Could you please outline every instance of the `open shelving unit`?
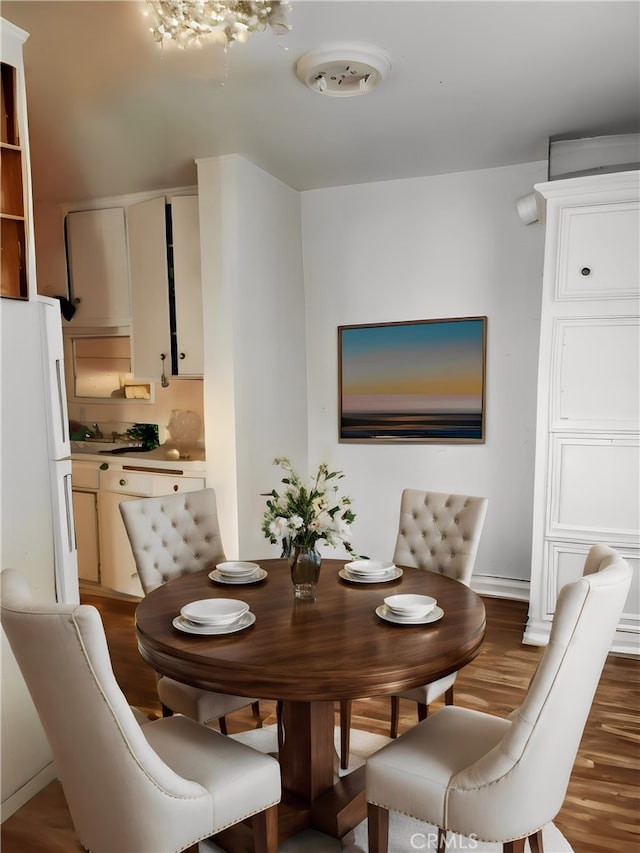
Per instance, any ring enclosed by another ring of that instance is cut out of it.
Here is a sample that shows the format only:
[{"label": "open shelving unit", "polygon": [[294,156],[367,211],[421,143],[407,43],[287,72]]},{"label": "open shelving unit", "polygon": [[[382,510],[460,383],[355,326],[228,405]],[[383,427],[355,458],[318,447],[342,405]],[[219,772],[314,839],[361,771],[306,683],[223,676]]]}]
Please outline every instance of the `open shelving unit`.
[{"label": "open shelving unit", "polygon": [[1,177],[0,218],[1,265],[0,276],[0,296],[5,297],[23,299],[28,299],[27,262],[23,168],[23,152],[20,142],[20,134],[16,106],[16,68],[2,61],[1,65],[0,147],[0,173]]}]

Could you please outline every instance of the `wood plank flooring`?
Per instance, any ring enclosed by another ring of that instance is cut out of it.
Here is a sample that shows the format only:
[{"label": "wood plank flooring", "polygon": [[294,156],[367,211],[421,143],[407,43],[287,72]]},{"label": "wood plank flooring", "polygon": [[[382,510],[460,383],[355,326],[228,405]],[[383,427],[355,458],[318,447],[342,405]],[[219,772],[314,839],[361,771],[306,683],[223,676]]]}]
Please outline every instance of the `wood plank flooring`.
[{"label": "wood plank flooring", "polygon": [[[594,700],[563,807],[554,821],[577,853],[623,853],[640,849],[640,661],[610,654]],[[480,655],[458,675],[455,690],[456,704],[505,716],[521,702],[543,649],[521,644],[527,609],[526,603],[487,598],[487,636]],[[1,853],[76,853],[80,850],[59,783],[53,782],[1,826]],[[138,654],[134,633],[135,602],[82,593],[82,602],[94,604],[102,614],[116,676],[130,703],[150,714],[160,715],[153,673]],[[389,701],[381,698],[353,702],[352,727],[388,735]],[[256,725],[249,708],[227,718],[230,734]],[[401,701],[400,733],[412,725],[416,718],[413,704]],[[275,723],[275,703],[263,700],[260,704],[264,724]]]}]

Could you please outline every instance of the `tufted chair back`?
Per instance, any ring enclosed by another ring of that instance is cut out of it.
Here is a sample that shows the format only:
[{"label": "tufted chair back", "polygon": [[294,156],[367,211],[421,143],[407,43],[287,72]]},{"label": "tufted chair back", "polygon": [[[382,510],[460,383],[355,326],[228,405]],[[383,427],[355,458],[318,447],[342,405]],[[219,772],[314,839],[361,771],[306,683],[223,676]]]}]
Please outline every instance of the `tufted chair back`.
[{"label": "tufted chair back", "polygon": [[425,491],[414,489],[404,489],[401,501],[399,527],[393,559],[396,564],[437,572],[469,585],[474,565],[488,504],[487,498]]},{"label": "tufted chair back", "polygon": [[[226,559],[222,545],[218,521],[214,489],[203,489],[195,491],[121,502],[119,507],[130,542],[139,576],[145,595],[173,578],[210,568]],[[164,714],[179,713],[203,723],[218,719],[221,732],[227,734],[225,715],[250,704],[259,718],[258,699],[218,693],[184,684],[168,677],[157,674],[158,693]]]},{"label": "tufted chair back", "polygon": [[119,506],[131,545],[143,589],[146,594],[175,577],[213,567],[226,559],[220,535],[215,494],[214,489],[204,489],[196,491],[122,502]]}]

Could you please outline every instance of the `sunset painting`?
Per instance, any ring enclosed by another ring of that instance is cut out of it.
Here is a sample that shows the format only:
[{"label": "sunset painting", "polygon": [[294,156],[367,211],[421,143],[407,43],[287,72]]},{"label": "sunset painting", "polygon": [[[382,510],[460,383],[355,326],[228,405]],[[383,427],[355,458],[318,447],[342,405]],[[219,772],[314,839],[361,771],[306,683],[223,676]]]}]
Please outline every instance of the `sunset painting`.
[{"label": "sunset painting", "polygon": [[484,403],[486,328],[486,316],[459,319],[429,320],[339,327],[340,439],[356,441],[386,439],[411,441],[484,442]]}]

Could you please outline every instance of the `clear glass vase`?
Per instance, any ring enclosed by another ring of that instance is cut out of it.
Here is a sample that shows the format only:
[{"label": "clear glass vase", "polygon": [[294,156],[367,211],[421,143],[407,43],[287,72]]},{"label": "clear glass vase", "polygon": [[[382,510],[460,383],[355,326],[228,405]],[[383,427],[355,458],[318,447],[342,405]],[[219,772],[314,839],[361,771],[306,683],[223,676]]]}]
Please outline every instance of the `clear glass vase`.
[{"label": "clear glass vase", "polygon": [[295,598],[316,601],[316,590],[320,572],[321,562],[321,554],[313,547],[306,548],[293,546],[289,559],[289,563]]}]

